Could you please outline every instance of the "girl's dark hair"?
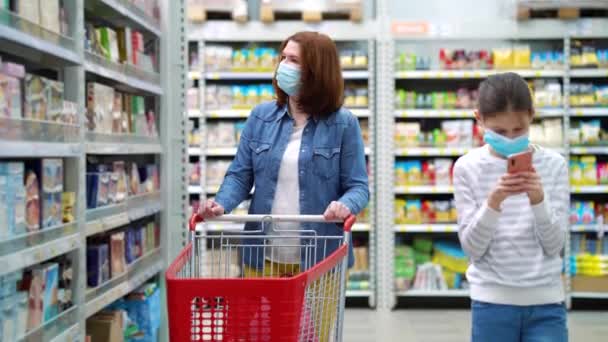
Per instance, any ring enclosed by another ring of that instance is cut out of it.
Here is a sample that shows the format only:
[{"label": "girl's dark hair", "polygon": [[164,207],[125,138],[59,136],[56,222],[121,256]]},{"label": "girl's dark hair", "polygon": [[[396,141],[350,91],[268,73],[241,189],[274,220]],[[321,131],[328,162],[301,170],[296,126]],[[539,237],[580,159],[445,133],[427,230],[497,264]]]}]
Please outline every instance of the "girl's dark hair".
[{"label": "girl's dark hair", "polygon": [[509,72],[490,76],[480,84],[479,88],[478,105],[479,114],[483,117],[491,117],[502,112],[514,112],[529,111],[532,115],[533,109],[533,104],[530,90],[524,79],[516,73]]}]

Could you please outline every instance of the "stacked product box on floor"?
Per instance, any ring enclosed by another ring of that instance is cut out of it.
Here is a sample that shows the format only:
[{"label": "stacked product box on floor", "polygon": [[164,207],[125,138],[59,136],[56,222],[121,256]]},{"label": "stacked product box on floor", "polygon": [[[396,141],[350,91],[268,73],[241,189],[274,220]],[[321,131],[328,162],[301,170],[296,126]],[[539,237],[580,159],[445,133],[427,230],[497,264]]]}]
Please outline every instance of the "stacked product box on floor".
[{"label": "stacked product box on floor", "polygon": [[596,233],[595,236],[589,236],[577,234],[571,236],[570,273],[572,277],[572,287],[573,291],[588,292],[608,292],[608,239],[603,236],[603,231],[601,231],[599,237]]},{"label": "stacked product box on floor", "polygon": [[156,222],[152,221],[143,221],[131,225],[125,228],[121,228],[102,235],[98,235],[90,238],[87,244],[87,285],[90,287],[97,287],[111,279],[119,276],[123,274],[127,271],[127,267],[139,259],[158,248],[160,244],[160,228]]},{"label": "stacked product box on floor", "polygon": [[72,307],[72,280],[73,272],[71,260],[64,256],[24,270],[11,273],[0,277],[0,323],[0,336],[3,341],[14,341],[23,336],[28,332],[38,328],[43,324],[52,320],[58,315]]}]

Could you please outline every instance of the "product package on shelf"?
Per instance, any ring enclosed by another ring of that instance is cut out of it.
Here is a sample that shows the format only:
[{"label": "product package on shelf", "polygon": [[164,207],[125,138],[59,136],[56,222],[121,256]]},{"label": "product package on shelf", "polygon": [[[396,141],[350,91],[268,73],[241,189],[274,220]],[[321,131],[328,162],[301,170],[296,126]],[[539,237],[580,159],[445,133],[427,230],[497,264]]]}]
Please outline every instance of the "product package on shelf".
[{"label": "product package on shelf", "polygon": [[570,274],[572,275],[572,283],[573,291],[590,292],[608,292],[608,239],[603,236],[595,234],[591,235],[581,234],[573,234],[571,237]]},{"label": "product package on shelf", "polygon": [[7,223],[4,227],[0,227],[0,236],[13,236],[26,233],[26,190],[24,184],[24,177],[25,171],[23,162],[0,162],[0,177],[4,178],[5,187],[3,187],[4,195],[4,203],[0,205],[1,217],[3,214],[5,218],[0,221]]},{"label": "product package on shelf", "polygon": [[413,198],[409,198],[405,199],[395,199],[395,224],[418,224],[455,223],[457,218],[455,205],[453,200],[438,200],[434,201],[428,200],[424,200]]},{"label": "product package on shelf", "polygon": [[12,118],[20,118],[23,116],[22,101],[22,85],[21,83],[25,75],[23,66],[14,63],[4,62],[2,65],[2,71],[0,71],[0,100],[0,117],[2,116]]},{"label": "product package on shelf", "polygon": [[453,242],[445,241],[434,241],[424,238],[414,238],[412,246],[396,246],[395,267],[396,288],[401,291],[412,289],[416,290],[437,291],[452,289],[467,289],[468,285],[465,278],[465,274],[468,263],[468,259],[458,244]]},{"label": "product package on shelf", "polygon": [[415,160],[395,161],[395,186],[401,186],[435,185],[444,186],[448,186],[452,184],[452,179],[453,159],[438,158],[434,159],[422,161],[420,160]]},{"label": "product package on shelf", "polygon": [[44,27],[44,28],[57,34],[61,33],[60,8],[60,0],[39,0],[40,16],[40,25]]},{"label": "product package on shelf", "polygon": [[45,82],[43,77],[30,74],[26,74],[25,79],[25,105],[24,118],[36,120],[46,120],[47,114],[48,102],[47,104],[48,99],[45,93]]},{"label": "product package on shelf", "polygon": [[422,127],[420,122],[399,122],[395,124],[395,140],[397,147],[401,148],[410,147],[457,147],[470,148],[481,143],[482,137],[481,130],[477,124],[474,124],[472,120],[447,120],[440,123],[440,128],[436,128],[430,131],[422,132]]},{"label": "product package on shelf", "polygon": [[27,21],[27,22],[22,23],[22,29],[27,32],[31,32],[35,30],[31,26],[32,24],[36,25],[40,25],[40,19],[41,15],[40,8],[40,0],[20,0],[15,2],[15,8],[16,12],[19,16]]},{"label": "product package on shelf", "polygon": [[110,261],[111,273],[112,279],[126,272],[126,264],[127,266],[125,255],[125,232],[115,232],[110,237]]},{"label": "product package on shelf", "polygon": [[56,226],[62,224],[62,202],[61,198],[64,188],[63,165],[63,159],[43,159],[42,164],[42,227],[44,228]]},{"label": "product package on shelf", "polygon": [[89,131],[110,134],[112,133],[112,112],[114,101],[114,89],[110,87],[97,83],[91,82],[87,84],[87,126]]},{"label": "product package on shelf", "polygon": [[570,57],[570,62],[573,68],[608,68],[608,49],[598,48],[593,41],[590,41],[573,40],[572,43]]},{"label": "product package on shelf", "polygon": [[87,244],[87,285],[90,287],[96,287],[104,283],[110,279],[110,257],[109,248],[107,243]]}]

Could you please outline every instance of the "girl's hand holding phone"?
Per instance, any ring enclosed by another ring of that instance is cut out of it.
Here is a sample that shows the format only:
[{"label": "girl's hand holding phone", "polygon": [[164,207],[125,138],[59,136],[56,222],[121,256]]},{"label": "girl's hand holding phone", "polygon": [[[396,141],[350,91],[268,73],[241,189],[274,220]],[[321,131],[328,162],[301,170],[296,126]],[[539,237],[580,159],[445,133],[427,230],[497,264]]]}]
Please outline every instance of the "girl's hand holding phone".
[{"label": "girl's hand holding phone", "polygon": [[531,171],[519,173],[519,174],[524,181],[523,183],[525,191],[530,199],[530,204],[535,205],[541,203],[544,199],[544,193],[541,178],[532,167]]},{"label": "girl's hand holding phone", "polygon": [[503,201],[509,196],[524,193],[528,195],[531,204],[534,205],[541,203],[544,199],[544,193],[540,177],[533,168],[529,171],[513,174],[507,173],[502,176],[494,190],[490,194],[488,198],[488,206],[496,211],[500,211],[500,207]]}]

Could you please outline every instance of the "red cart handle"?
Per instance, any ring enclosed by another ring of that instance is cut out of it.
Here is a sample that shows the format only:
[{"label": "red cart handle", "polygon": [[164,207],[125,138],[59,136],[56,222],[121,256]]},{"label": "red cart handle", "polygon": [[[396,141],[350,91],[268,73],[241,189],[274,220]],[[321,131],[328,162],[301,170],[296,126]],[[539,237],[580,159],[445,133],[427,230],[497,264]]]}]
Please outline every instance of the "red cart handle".
[{"label": "red cart handle", "polygon": [[[266,221],[275,222],[300,222],[304,223],[309,222],[326,223],[330,222],[335,223],[342,223],[344,232],[351,232],[352,228],[356,221],[356,216],[350,214],[344,221],[340,220],[327,221],[322,215],[222,215],[209,219],[209,221],[222,222],[262,222]],[[189,227],[190,231],[194,231],[197,224],[205,221],[205,218],[201,215],[194,212],[189,221]]]}]

